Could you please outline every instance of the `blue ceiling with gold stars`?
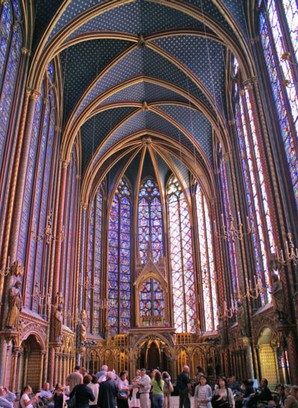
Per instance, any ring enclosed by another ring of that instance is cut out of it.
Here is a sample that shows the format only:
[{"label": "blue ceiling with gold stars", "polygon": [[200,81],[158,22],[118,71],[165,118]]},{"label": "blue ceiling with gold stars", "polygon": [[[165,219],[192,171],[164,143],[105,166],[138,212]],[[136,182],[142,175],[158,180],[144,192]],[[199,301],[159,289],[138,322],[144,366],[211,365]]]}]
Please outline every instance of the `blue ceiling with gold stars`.
[{"label": "blue ceiling with gold stars", "polygon": [[[36,18],[38,22],[34,37],[33,49],[43,35],[45,51],[57,47],[56,55],[60,60],[63,85],[63,137],[80,134],[82,153],[82,168],[84,173],[90,164],[94,165],[104,159],[107,154],[123,142],[136,134],[136,142],[146,135],[153,135],[156,143],[165,139],[179,147],[183,145],[191,154],[195,149],[195,157],[212,167],[213,159],[214,128],[220,123],[224,127],[227,122],[226,99],[226,58],[229,47],[247,36],[247,25],[245,11],[246,0],[120,0],[36,0]],[[167,172],[167,166],[163,158],[158,158],[157,162],[164,177]],[[180,167],[184,168],[181,160],[171,153],[173,163],[180,160]]]}]

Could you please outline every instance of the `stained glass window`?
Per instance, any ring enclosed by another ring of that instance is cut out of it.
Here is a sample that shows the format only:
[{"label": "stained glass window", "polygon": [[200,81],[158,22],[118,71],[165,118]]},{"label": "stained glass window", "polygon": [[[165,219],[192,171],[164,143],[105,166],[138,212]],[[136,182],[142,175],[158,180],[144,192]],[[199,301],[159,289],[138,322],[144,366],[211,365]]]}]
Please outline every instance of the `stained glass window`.
[{"label": "stained glass window", "polygon": [[[40,309],[41,305],[34,293],[38,292],[43,294],[44,288],[47,283],[44,264],[47,259],[46,253],[48,252],[51,238],[44,235],[46,229],[52,222],[51,205],[52,207],[53,178],[56,162],[53,158],[55,146],[56,106],[56,97],[54,88],[49,81],[49,77],[46,75],[43,83],[41,95],[37,101],[34,116],[31,135],[28,161],[25,182],[20,230],[18,245],[18,257],[24,264],[27,270],[31,271],[34,270],[35,274],[30,273],[27,277],[26,288],[27,292],[26,301],[26,305],[35,311],[42,313]],[[65,242],[72,238],[69,234]],[[68,271],[64,276],[69,276]],[[31,214],[30,208],[34,209]],[[52,62],[50,66],[53,71]]]},{"label": "stained glass window", "polygon": [[164,309],[164,293],[161,286],[160,282],[156,280],[151,278],[142,284],[140,292],[140,316],[142,319],[144,325],[150,325],[152,326],[157,325],[157,326],[163,323],[162,321]]},{"label": "stained glass window", "polygon": [[119,184],[114,196],[110,212],[108,238],[108,329],[112,335],[119,333],[126,333],[130,327],[131,309],[131,267],[130,262],[131,240],[130,236],[131,222],[131,192],[128,184],[126,180],[122,179]]},{"label": "stained glass window", "polygon": [[0,10],[0,113],[1,117],[0,126],[0,176],[0,180],[2,187],[0,194],[0,217],[6,205],[5,195],[7,192],[6,185],[7,179],[5,171],[2,171],[3,162],[5,156],[9,158],[10,154],[11,145],[8,141],[9,139],[9,128],[12,135],[14,130],[13,126],[9,126],[10,122],[11,112],[13,104],[17,79],[19,70],[19,64],[21,59],[22,33],[20,23],[16,20],[20,20],[18,0],[14,1],[6,1],[1,4]]},{"label": "stained glass window", "polygon": [[[219,175],[221,187],[222,196],[223,204],[223,210],[222,219],[227,226],[229,222],[229,218],[231,210],[231,204],[230,199],[229,188],[232,184],[231,181],[231,176],[228,180],[228,173],[230,175],[229,169],[222,155],[222,149],[219,144],[218,155],[219,167],[220,171]],[[228,249],[229,255],[228,260],[231,279],[232,293],[235,294],[239,292],[238,267],[237,257],[236,250],[236,245],[234,240],[230,239],[226,241]],[[236,296],[233,296],[234,301]],[[235,74],[237,71],[235,69]]]},{"label": "stained glass window", "polygon": [[63,236],[61,259],[61,276],[64,276],[64,282],[60,287],[60,291],[65,294],[64,302],[63,306],[65,315],[64,322],[70,326],[73,324],[73,313],[72,309],[75,290],[75,285],[74,274],[76,258],[74,254],[74,249],[76,245],[75,237],[76,235],[76,225],[77,203],[78,183],[77,176],[78,168],[77,161],[76,146],[73,145],[70,163],[67,169],[67,178],[65,200],[64,214],[63,218],[64,222],[63,229]]},{"label": "stained glass window", "polygon": [[284,145],[297,207],[298,207],[298,183],[297,160],[298,111],[297,82],[297,47],[298,10],[296,0],[286,0],[280,1],[270,0],[264,5],[260,15],[260,35],[267,67],[276,107],[276,111],[279,122],[282,138]]},{"label": "stained glass window", "polygon": [[88,260],[87,265],[88,271],[87,275],[90,283],[90,289],[88,292],[87,312],[90,317],[90,332],[93,334],[98,334],[100,329],[100,313],[99,309],[100,303],[101,279],[101,261],[102,239],[102,207],[103,203],[102,190],[100,187],[93,201],[89,225],[88,248]]},{"label": "stained glass window", "polygon": [[156,263],[163,254],[162,227],[162,214],[159,189],[157,184],[154,180],[149,178],[142,183],[140,187],[139,195],[138,218],[138,226],[139,248],[140,258],[142,263],[145,264],[147,260],[148,249],[152,250],[153,261]]},{"label": "stained glass window", "polygon": [[196,185],[196,203],[197,215],[200,256],[201,284],[199,291],[203,293],[204,325],[202,321],[200,326],[206,330],[204,331],[212,331],[216,330],[218,323],[217,309],[216,278],[212,236],[210,214],[206,199],[199,184]]},{"label": "stained glass window", "polygon": [[269,255],[275,252],[275,243],[273,233],[267,192],[264,178],[264,174],[258,139],[251,102],[251,97],[247,88],[241,94],[236,86],[235,91],[236,103],[235,112],[239,146],[241,155],[241,162],[243,171],[248,209],[252,230],[253,247],[255,256],[256,278],[262,287],[267,289],[261,295],[261,304],[263,305],[269,302],[271,298],[269,290],[270,285],[269,276]]},{"label": "stained glass window", "polygon": [[192,236],[189,210],[186,199],[178,180],[173,175],[169,180],[167,186],[167,196],[169,223],[170,257],[172,276],[173,308],[175,328],[177,332],[194,332],[197,317],[196,312],[196,304],[195,283],[193,259],[192,244]]}]

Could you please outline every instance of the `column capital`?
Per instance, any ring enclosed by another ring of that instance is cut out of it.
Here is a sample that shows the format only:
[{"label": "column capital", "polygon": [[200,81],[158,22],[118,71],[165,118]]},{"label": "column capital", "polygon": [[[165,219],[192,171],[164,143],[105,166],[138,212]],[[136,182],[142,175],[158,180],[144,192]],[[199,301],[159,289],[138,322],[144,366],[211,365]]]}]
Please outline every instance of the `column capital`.
[{"label": "column capital", "polygon": [[30,93],[30,99],[36,101],[37,101],[41,94],[39,91],[35,90],[32,90],[31,88]]},{"label": "column capital", "polygon": [[66,169],[70,163],[70,161],[63,159],[61,159],[60,162],[62,166],[63,169]]},{"label": "column capital", "polygon": [[25,56],[27,55],[30,56],[31,55],[31,51],[25,47],[22,47],[21,50],[22,55],[26,55]]}]

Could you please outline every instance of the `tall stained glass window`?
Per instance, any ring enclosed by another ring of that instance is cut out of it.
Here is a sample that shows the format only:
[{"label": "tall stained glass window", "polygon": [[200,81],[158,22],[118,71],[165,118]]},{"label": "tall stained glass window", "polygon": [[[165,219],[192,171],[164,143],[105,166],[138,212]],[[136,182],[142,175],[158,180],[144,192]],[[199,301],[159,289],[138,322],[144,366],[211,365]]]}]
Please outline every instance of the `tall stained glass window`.
[{"label": "tall stained glass window", "polygon": [[[225,225],[229,225],[229,218],[231,211],[231,203],[229,191],[229,188],[232,184],[231,179],[229,168],[224,158],[222,152],[222,148],[219,144],[218,151],[219,179],[220,179],[221,190],[223,206],[223,211],[222,218],[225,224]],[[236,249],[236,242],[232,239],[228,239],[226,242],[229,254],[227,262],[229,262],[229,268],[231,279],[231,286],[233,297],[232,295],[231,299],[237,297],[233,294],[239,293],[240,287],[239,288],[238,271],[238,267]]]},{"label": "tall stained glass window", "polygon": [[76,226],[78,202],[77,198],[78,190],[78,170],[77,149],[75,144],[72,149],[71,159],[68,168],[64,214],[63,218],[64,220],[64,237],[62,245],[61,264],[61,274],[64,278],[64,282],[60,287],[60,291],[65,294],[64,302],[65,318],[64,320],[70,327],[73,323],[73,304],[75,289],[75,282],[74,275],[76,258],[74,249],[76,246]]},{"label": "tall stained glass window", "polygon": [[20,10],[18,1],[11,1],[7,0],[1,6],[2,10],[0,20],[0,110],[1,114],[0,129],[0,169],[1,171],[5,149],[5,145],[13,100],[18,72],[18,68],[21,56],[22,38],[22,32],[21,27],[18,21],[20,20]]},{"label": "tall stained glass window", "polygon": [[214,257],[213,248],[212,229],[211,224],[210,213],[205,196],[202,191],[201,187],[197,183],[196,188],[196,203],[198,227],[199,244],[200,254],[200,267],[202,279],[201,280],[202,282],[200,290],[203,294],[204,326],[205,331],[213,331],[217,329],[218,324],[217,307],[216,278]]},{"label": "tall stained glass window", "polygon": [[157,183],[151,178],[147,179],[141,184],[139,194],[138,219],[138,226],[139,248],[140,258],[142,263],[145,264],[147,260],[148,249],[152,250],[153,261],[157,262],[163,253],[162,229],[162,214],[159,189]]},{"label": "tall stained glass window", "polygon": [[108,329],[112,335],[119,333],[126,333],[130,327],[131,311],[131,267],[130,263],[131,239],[130,235],[131,225],[131,190],[126,180],[122,179],[119,184],[114,196],[110,212],[108,238]]},{"label": "tall stained glass window", "polygon": [[260,2],[260,35],[274,99],[281,132],[293,188],[297,207],[298,207],[298,176],[297,167],[298,145],[298,85],[297,81],[298,45],[297,39],[298,19],[298,6],[296,0],[269,0]]},{"label": "tall stained glass window", "polygon": [[89,227],[88,246],[88,260],[87,264],[88,272],[88,279],[90,283],[90,290],[88,290],[87,312],[90,317],[90,332],[93,334],[98,334],[100,329],[99,322],[100,317],[99,313],[99,309],[101,285],[101,262],[102,240],[102,214],[103,196],[102,189],[100,188],[94,198],[92,205]]},{"label": "tall stained glass window", "polygon": [[[9,166],[5,165],[5,160],[9,161],[12,156],[13,141],[15,137],[16,130],[14,118],[20,108],[20,104],[14,104],[18,97],[17,93],[18,89],[17,85],[18,77],[21,73],[19,68],[21,59],[21,51],[23,43],[22,23],[23,19],[20,11],[19,0],[8,1],[8,0],[0,4],[0,111],[1,115],[0,126],[0,246],[2,241],[4,233],[4,227],[5,213],[7,209],[9,189],[8,187],[10,180],[7,173]],[[14,108],[14,114],[11,113]]]},{"label": "tall stained glass window", "polygon": [[44,287],[48,282],[44,272],[44,265],[48,261],[47,256],[50,242],[44,235],[45,230],[50,224],[52,228],[52,206],[53,184],[56,161],[53,158],[57,144],[55,127],[57,122],[57,115],[54,67],[52,62],[48,67],[42,86],[41,94],[36,104],[31,135],[28,162],[26,173],[19,238],[18,243],[18,250],[17,257],[25,266],[26,270],[36,272],[26,274],[26,287],[27,291],[26,302],[27,306],[38,312],[41,304],[33,293],[43,293]]},{"label": "tall stained glass window", "polygon": [[169,227],[170,257],[172,276],[173,307],[175,327],[177,332],[195,332],[196,317],[196,304],[195,283],[193,259],[191,226],[189,210],[186,199],[178,180],[173,175],[169,180],[167,186],[167,196]]},{"label": "tall stained glass window", "polygon": [[263,305],[269,302],[271,298],[270,292],[269,269],[269,258],[270,254],[275,252],[275,245],[268,201],[268,196],[265,183],[263,165],[255,122],[255,118],[253,114],[250,95],[248,89],[239,92],[239,88],[237,83],[235,83],[234,91],[235,103],[235,114],[239,145],[241,157],[241,163],[243,171],[245,188],[249,215],[252,231],[253,248],[255,256],[256,278],[262,287],[267,289],[261,295],[261,304]]}]

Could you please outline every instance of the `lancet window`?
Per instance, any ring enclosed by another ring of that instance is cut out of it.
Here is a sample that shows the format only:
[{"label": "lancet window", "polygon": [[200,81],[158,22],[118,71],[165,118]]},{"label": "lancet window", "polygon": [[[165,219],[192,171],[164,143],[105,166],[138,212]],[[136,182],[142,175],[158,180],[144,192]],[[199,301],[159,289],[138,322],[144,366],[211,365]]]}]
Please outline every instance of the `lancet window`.
[{"label": "lancet window", "polygon": [[123,178],[119,183],[113,199],[110,211],[108,237],[108,325],[107,329],[111,334],[124,333],[130,328],[131,322],[131,257],[131,239],[130,235],[131,227],[131,190],[127,181]]},{"label": "lancet window", "polygon": [[269,0],[260,2],[260,35],[266,64],[276,107],[276,112],[279,122],[282,140],[284,145],[285,152],[297,207],[298,207],[298,178],[297,167],[298,145],[298,95],[297,71],[298,55],[297,34],[298,6],[296,0]]},{"label": "lancet window", "polygon": [[[230,171],[228,163],[223,156],[222,148],[220,144],[218,147],[218,152],[219,180],[221,189],[220,189],[222,197],[223,207],[221,218],[221,220],[225,225],[229,225],[229,221],[230,215],[232,211],[232,194],[230,193],[229,186],[232,186]],[[227,246],[228,254],[227,260],[229,267],[228,271],[230,272],[229,277],[231,278],[227,280],[230,290],[231,288],[231,298],[229,299],[229,303],[232,302],[236,308],[237,298],[239,294],[240,289],[238,276],[239,276],[238,264],[238,260],[236,250],[236,243],[234,239],[229,239],[225,241]],[[221,231],[220,229],[219,233],[220,235]]]},{"label": "lancet window", "polygon": [[196,303],[195,282],[192,243],[192,237],[189,207],[181,186],[176,177],[171,176],[167,184],[167,197],[169,228],[170,254],[170,259],[172,278],[172,286],[174,322],[175,326],[177,332],[194,332],[197,318],[196,309]]},{"label": "lancet window", "polygon": [[[262,159],[256,127],[256,119],[253,112],[251,99],[252,97],[247,87],[241,91],[238,84],[235,80],[234,89],[235,115],[239,146],[241,158],[241,164],[243,171],[248,210],[252,231],[253,248],[255,257],[255,265],[256,271],[255,276],[250,277],[260,286],[265,289],[260,297],[262,306],[271,300],[270,292],[269,271],[269,258],[270,254],[275,252],[275,244],[273,234],[271,219],[263,167]],[[237,61],[234,59],[234,65],[235,79],[239,73],[237,67]]]},{"label": "lancet window", "polygon": [[16,82],[18,74],[18,69],[21,55],[22,39],[23,38],[22,31],[20,24],[21,16],[19,1],[15,0],[13,1],[5,1],[1,7],[2,9],[0,23],[1,30],[0,31],[0,110],[1,114],[0,131],[0,169],[1,169],[4,156],[8,128],[10,120],[10,116],[16,88]]},{"label": "lancet window", "polygon": [[216,280],[215,263],[213,249],[212,227],[211,224],[210,212],[206,198],[199,184],[197,182],[195,195],[196,201],[197,218],[199,243],[200,261],[199,260],[201,275],[200,291],[203,295],[203,302],[202,307],[204,315],[204,322],[202,322],[201,327],[205,331],[215,331],[218,325],[217,306]]},{"label": "lancet window", "polygon": [[162,235],[163,231],[162,222],[162,213],[159,189],[157,183],[153,179],[149,178],[141,183],[139,194],[138,217],[138,226],[139,248],[141,263],[145,264],[147,261],[148,249],[152,250],[153,261],[157,262],[163,253],[163,244]]},{"label": "lancet window", "polygon": [[3,238],[4,230],[3,224],[8,200],[7,197],[9,191],[8,184],[10,180],[8,173],[9,166],[4,162],[12,157],[13,140],[16,140],[15,133],[16,132],[14,118],[18,109],[13,102],[17,101],[18,93],[18,79],[22,74],[20,69],[21,53],[23,40],[23,36],[21,24],[22,18],[19,2],[18,0],[8,1],[0,3],[0,98],[0,110],[1,114],[0,129],[0,218],[3,222],[0,226],[0,245]]},{"label": "lancet window", "polygon": [[[50,63],[42,87],[41,94],[36,104],[31,135],[28,162],[25,180],[25,185],[22,208],[20,230],[18,242],[17,258],[24,264],[29,271],[36,270],[35,274],[30,273],[26,275],[26,285],[27,291],[26,304],[37,311],[40,306],[37,294],[41,292],[43,286],[41,281],[46,279],[42,274],[43,266],[47,260],[46,254],[53,237],[52,202],[54,171],[56,163],[52,158],[56,148],[56,132],[55,128],[57,121],[56,92],[53,81],[55,81],[54,68]],[[33,213],[29,210],[33,206]],[[49,234],[45,234],[47,228]]]},{"label": "lancet window", "polygon": [[74,314],[72,309],[74,301],[75,286],[76,284],[74,276],[76,257],[75,253],[76,243],[76,221],[77,207],[78,203],[76,199],[78,192],[78,165],[76,144],[74,145],[72,150],[71,159],[68,169],[68,173],[66,189],[66,195],[64,213],[63,220],[64,218],[64,224],[61,232],[63,236],[61,260],[61,276],[64,276],[64,280],[60,289],[61,292],[66,294],[63,301],[64,313],[64,321],[71,327],[74,323],[73,318]]},{"label": "lancet window", "polygon": [[88,258],[87,260],[88,280],[87,284],[88,288],[87,300],[86,305],[87,313],[90,318],[90,332],[93,334],[98,334],[100,329],[99,324],[99,319],[101,282],[102,264],[101,260],[102,252],[102,230],[103,198],[103,192],[101,187],[97,192],[93,201],[92,206],[89,224],[88,245]]}]

